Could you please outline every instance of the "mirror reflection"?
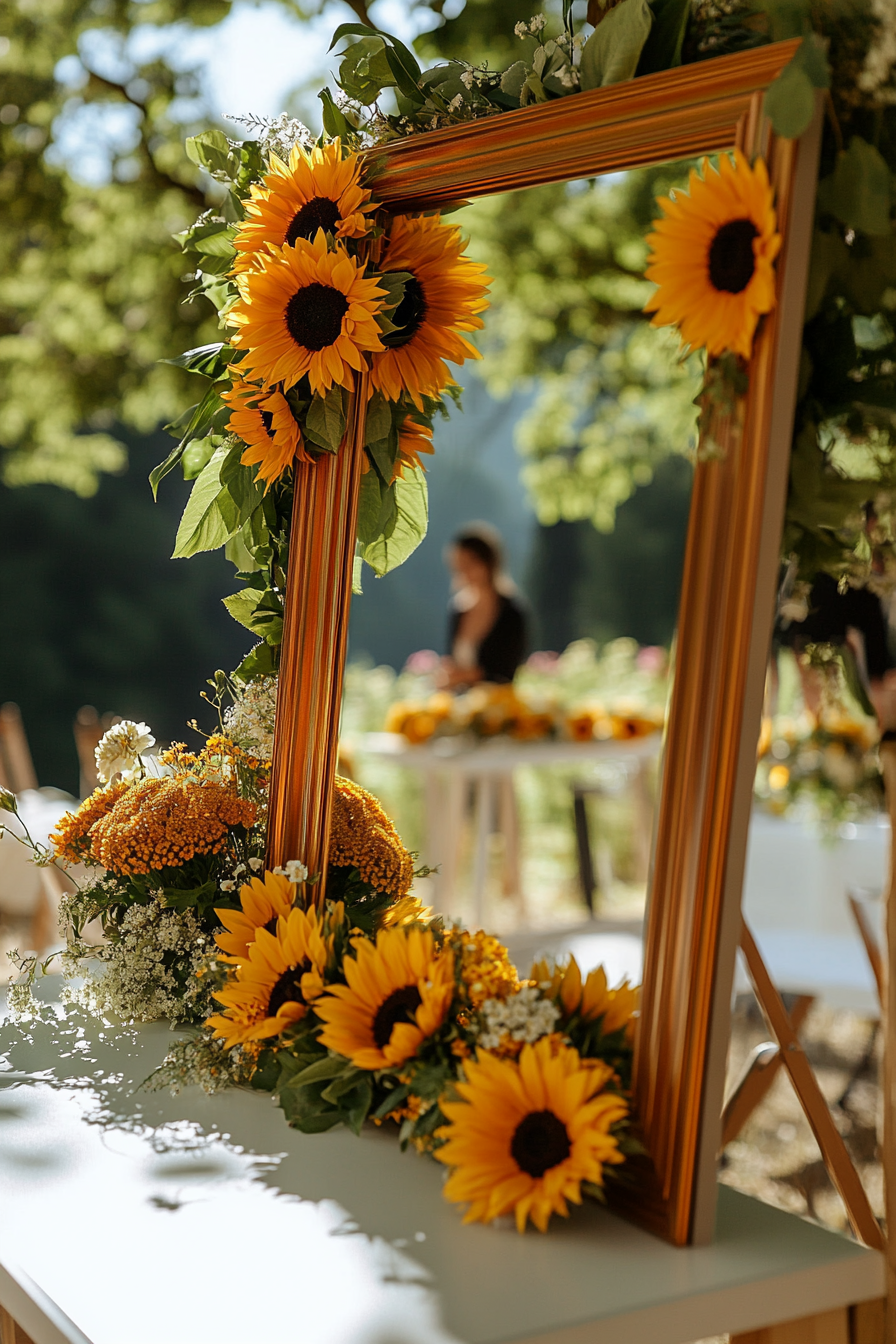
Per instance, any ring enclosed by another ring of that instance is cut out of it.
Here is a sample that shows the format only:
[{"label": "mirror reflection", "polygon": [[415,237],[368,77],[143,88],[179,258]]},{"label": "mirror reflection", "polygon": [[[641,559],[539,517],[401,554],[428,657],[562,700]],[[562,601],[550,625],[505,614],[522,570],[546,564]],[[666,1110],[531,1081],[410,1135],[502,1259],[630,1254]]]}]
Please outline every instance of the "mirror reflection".
[{"label": "mirror reflection", "polygon": [[673,659],[676,616],[689,509],[701,360],[682,356],[675,335],[651,326],[643,307],[654,289],[643,277],[656,198],[687,182],[688,162],[485,198],[459,215],[471,258],[488,266],[492,301],[477,341],[481,360],[462,369],[462,407],[435,428],[434,455],[425,459],[431,500],[429,536],[406,564],[353,599],[339,767],[382,798],[406,840],[435,871],[424,882],[426,900],[449,915],[514,936],[522,958],[549,930],[588,934],[607,925],[625,936],[621,943],[576,952],[620,975],[640,973],[640,929],[646,898],[657,774]]}]

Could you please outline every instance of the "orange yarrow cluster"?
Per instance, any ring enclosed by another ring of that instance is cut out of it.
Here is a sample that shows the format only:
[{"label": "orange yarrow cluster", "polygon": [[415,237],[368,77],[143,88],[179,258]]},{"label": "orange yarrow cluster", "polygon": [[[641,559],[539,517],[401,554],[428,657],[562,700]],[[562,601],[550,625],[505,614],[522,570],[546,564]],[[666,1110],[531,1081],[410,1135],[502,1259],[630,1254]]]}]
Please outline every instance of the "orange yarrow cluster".
[{"label": "orange yarrow cluster", "polygon": [[350,780],[337,776],[334,789],[332,822],[329,846],[329,863],[336,866],[357,868],[363,881],[370,884],[377,891],[401,898],[408,894],[414,878],[413,859],[402,843],[395,828],[375,798]]},{"label": "orange yarrow cluster", "polygon": [[120,875],[138,875],[182,866],[198,855],[218,854],[224,847],[230,827],[251,827],[256,817],[256,805],[238,796],[231,786],[213,781],[200,782],[188,779],[164,778],[144,780],[130,788],[92,828],[90,836],[90,853],[101,866]]}]

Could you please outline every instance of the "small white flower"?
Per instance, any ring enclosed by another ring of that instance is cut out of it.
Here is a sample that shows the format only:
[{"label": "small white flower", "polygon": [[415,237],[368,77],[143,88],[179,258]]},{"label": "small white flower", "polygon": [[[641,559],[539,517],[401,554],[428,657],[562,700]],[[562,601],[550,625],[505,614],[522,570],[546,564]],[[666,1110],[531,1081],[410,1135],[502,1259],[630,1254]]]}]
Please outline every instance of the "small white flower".
[{"label": "small white flower", "polygon": [[514,32],[517,37],[522,38],[528,34],[528,27],[525,22],[520,21],[514,26]]},{"label": "small white flower", "polygon": [[220,887],[221,891],[229,893],[235,889],[235,881],[227,879],[220,882]]},{"label": "small white flower", "polygon": [[98,777],[104,783],[109,783],[117,773],[126,779],[130,778],[139,770],[139,756],[156,742],[147,724],[124,720],[108,730],[94,750]]},{"label": "small white flower", "polygon": [[308,876],[308,870],[304,863],[298,860],[289,860],[285,866],[285,874],[290,882],[298,884],[306,881]]},{"label": "small white flower", "polygon": [[246,864],[240,863],[235,866],[233,870],[234,876],[238,876],[246,871]]},{"label": "small white flower", "polygon": [[464,105],[464,99],[462,94],[458,94],[453,98],[451,99],[448,105],[449,111],[457,111]]},{"label": "small white flower", "polygon": [[530,32],[534,34],[540,32],[544,29],[546,22],[544,14],[537,14],[531,18],[529,25]]},{"label": "small white flower", "polygon": [[565,67],[559,74],[559,78],[562,85],[566,88],[573,88],[576,84],[576,80],[573,72],[569,67]]},{"label": "small white flower", "polygon": [[249,866],[253,872],[259,872],[263,867],[263,860],[254,856],[248,859]]},{"label": "small white flower", "polygon": [[460,76],[460,80],[468,90],[472,89],[474,82],[474,75],[472,71],[466,71]]}]

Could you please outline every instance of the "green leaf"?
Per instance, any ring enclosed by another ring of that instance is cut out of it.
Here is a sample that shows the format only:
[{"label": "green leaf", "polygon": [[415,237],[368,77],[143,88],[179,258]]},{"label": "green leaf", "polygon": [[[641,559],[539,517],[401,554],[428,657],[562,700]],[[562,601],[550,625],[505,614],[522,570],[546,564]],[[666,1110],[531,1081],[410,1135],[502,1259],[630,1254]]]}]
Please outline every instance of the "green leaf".
[{"label": "green leaf", "polygon": [[372,1080],[368,1077],[364,1077],[353,1093],[343,1099],[343,1106],[347,1108],[345,1115],[345,1122],[352,1132],[359,1135],[366,1119],[372,1102],[373,1092]]},{"label": "green leaf", "polygon": [[425,537],[428,523],[428,499],[425,475],[420,468],[405,469],[404,477],[397,480],[393,487],[396,510],[395,525],[390,534],[362,547],[363,558],[380,578],[396,568],[409,557]]},{"label": "green leaf", "polygon": [[838,154],[834,173],[819,184],[818,203],[821,210],[829,212],[847,226],[872,237],[882,237],[891,235],[890,211],[893,183],[893,176],[879,151],[859,136],[852,136],[847,150]]},{"label": "green leaf", "polygon": [[364,104],[374,104],[384,88],[395,86],[397,82],[388,59],[385,42],[379,37],[366,37],[348,47],[340,64],[338,82],[348,96]]},{"label": "green leaf", "polygon": [[237,680],[246,683],[259,677],[276,674],[277,669],[276,651],[268,644],[263,642],[256,645],[244,658],[231,675]]},{"label": "green leaf", "polygon": [[230,144],[226,136],[220,130],[208,130],[187,139],[185,144],[186,152],[192,162],[214,174],[222,173],[233,177],[235,165]]},{"label": "green leaf", "polygon": [[323,398],[315,394],[308,409],[305,424],[306,434],[313,442],[333,453],[338,451],[344,437],[346,421],[345,410],[345,395],[342,388],[334,387]]},{"label": "green leaf", "polygon": [[500,85],[502,92],[518,100],[521,98],[528,71],[527,67],[523,61],[517,61],[508,68],[501,76]]},{"label": "green leaf", "polygon": [[409,49],[395,37],[383,31],[361,23],[345,23],[338,27],[331,42],[329,50],[332,50],[336,43],[344,37],[350,35],[355,35],[365,37],[374,36],[382,38],[390,44],[400,59],[407,76],[417,84],[421,76],[421,70],[418,63]]},{"label": "green leaf", "polygon": [[351,1061],[339,1056],[333,1056],[329,1055],[304,1068],[291,1079],[291,1085],[300,1085],[304,1086],[314,1082],[326,1081],[340,1077],[348,1071],[355,1068]]},{"label": "green leaf", "polygon": [[219,446],[195,482],[179,525],[172,558],[187,558],[199,552],[216,549],[226,542],[236,529],[225,519],[222,497],[228,494],[221,486],[220,473],[225,460],[231,450]]},{"label": "green leaf", "polygon": [[673,68],[681,65],[681,52],[690,13],[690,0],[651,0],[651,8],[653,15],[653,25],[642,50],[637,68],[637,75],[640,76]]},{"label": "green leaf", "polygon": [[781,72],[765,92],[762,111],[770,119],[776,134],[786,138],[796,138],[803,134],[811,122],[815,106],[815,89],[809,76],[795,57]]},{"label": "green leaf", "polygon": [[581,88],[587,91],[625,81],[634,77],[641,54],[651,30],[653,15],[647,0],[622,0],[601,21],[582,48],[580,71]]},{"label": "green leaf", "polygon": [[169,454],[164,461],[156,466],[151,472],[148,479],[151,487],[154,499],[157,499],[158,486],[164,478],[180,461],[185,450],[185,442],[181,441]]},{"label": "green leaf", "polygon": [[193,480],[197,478],[210,460],[215,450],[220,444],[220,435],[209,435],[202,439],[191,440],[185,447],[182,458],[182,466],[184,480]]},{"label": "green leaf", "polygon": [[410,1093],[410,1086],[406,1084],[400,1084],[389,1092],[383,1101],[371,1115],[372,1120],[383,1120],[392,1111],[403,1102]]},{"label": "green leaf", "polygon": [[369,471],[362,476],[359,494],[359,508],[357,532],[358,540],[365,546],[378,542],[383,536],[389,533],[397,518],[397,503],[394,487],[390,485],[384,485],[375,471]]},{"label": "green leaf", "polygon": [[329,90],[325,88],[318,93],[318,97],[323,104],[322,118],[325,131],[330,137],[338,137],[344,140],[350,140],[354,133],[355,129],[336,105]]},{"label": "green leaf", "polygon": [[160,360],[159,362],[181,368],[211,378],[218,379],[225,373],[233,354],[231,347],[220,341],[192,349],[178,356]]},{"label": "green leaf", "polygon": [[264,594],[263,590],[251,588],[246,588],[237,593],[224,597],[221,601],[232,618],[255,634],[263,634],[265,622],[257,620],[257,612],[258,604]]},{"label": "green leaf", "polygon": [[394,82],[405,97],[418,104],[422,104],[425,100],[424,96],[419,87],[416,79],[411,74],[396,50],[391,47],[386,47],[385,54]]},{"label": "green leaf", "polygon": [[394,403],[389,402],[380,392],[376,391],[372,395],[368,404],[365,426],[365,445],[387,438],[391,433],[393,425],[393,409]]}]

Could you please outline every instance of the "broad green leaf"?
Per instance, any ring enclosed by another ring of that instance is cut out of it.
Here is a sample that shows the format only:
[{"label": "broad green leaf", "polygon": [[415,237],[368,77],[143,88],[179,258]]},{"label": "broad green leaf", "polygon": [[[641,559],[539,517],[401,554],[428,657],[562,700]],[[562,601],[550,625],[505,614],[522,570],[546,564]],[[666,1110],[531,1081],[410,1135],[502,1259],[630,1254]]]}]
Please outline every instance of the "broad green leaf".
[{"label": "broad green leaf", "polygon": [[781,72],[766,91],[763,103],[764,114],[768,116],[776,133],[784,138],[796,138],[803,134],[811,122],[815,105],[815,90],[811,80],[795,57]]},{"label": "broad green leaf", "polygon": [[582,48],[580,71],[581,88],[586,91],[625,81],[634,77],[641,54],[651,30],[653,16],[647,0],[621,0],[601,21]]},{"label": "broad green leaf", "polygon": [[424,96],[419,87],[416,79],[412,77],[398,53],[393,47],[386,47],[385,54],[394,82],[405,97],[416,103],[423,103]]},{"label": "broad green leaf", "polygon": [[690,0],[651,0],[651,8],[653,15],[653,25],[642,50],[636,74],[640,76],[673,68],[681,65],[681,52],[690,12]]},{"label": "broad green leaf", "polygon": [[350,46],[343,57],[339,69],[339,83],[348,96],[365,104],[374,104],[383,88],[392,87],[397,83],[388,59],[384,41],[378,37],[365,37]]},{"label": "broad green leaf", "polygon": [[348,1060],[338,1056],[328,1056],[318,1060],[300,1071],[290,1080],[290,1084],[294,1086],[299,1085],[303,1086],[316,1082],[335,1079],[341,1077],[348,1072],[353,1072],[355,1067]]},{"label": "broad green leaf", "polygon": [[396,508],[395,525],[389,537],[380,539],[362,548],[363,557],[379,578],[396,568],[409,557],[425,537],[428,523],[428,499],[425,475],[420,468],[406,469],[403,477],[398,479],[393,486]]},{"label": "broad green leaf", "polygon": [[893,187],[893,176],[879,151],[859,136],[852,136],[847,150],[838,154],[834,173],[819,184],[818,202],[821,209],[829,212],[847,226],[872,237],[882,237],[891,235],[890,211]]},{"label": "broad green leaf", "polygon": [[415,84],[419,82],[421,75],[420,67],[410,50],[394,36],[365,24],[359,23],[346,23],[338,26],[330,45],[329,51],[344,37],[350,35],[365,37],[375,36],[386,40],[391,46],[401,61],[404,69],[409,77]]},{"label": "broad green leaf", "polygon": [[521,97],[522,91],[528,72],[526,65],[523,61],[517,61],[508,68],[501,76],[500,85],[502,92],[517,99]]},{"label": "broad green leaf", "polygon": [[334,387],[323,397],[313,396],[307,415],[306,426],[307,436],[315,443],[334,453],[338,451],[345,433],[345,395],[342,388]]},{"label": "broad green leaf", "polygon": [[813,32],[804,38],[795,58],[815,88],[826,90],[830,88],[831,78],[831,69],[828,57],[826,41],[817,33]]},{"label": "broad green leaf", "polygon": [[231,499],[221,485],[220,473],[229,450],[219,446],[195,482],[179,525],[172,558],[186,558],[202,551],[213,550],[223,545],[233,533],[232,519],[225,519],[226,502]]},{"label": "broad green leaf", "polygon": [[221,601],[233,619],[254,633],[259,634],[264,633],[264,622],[257,622],[256,615],[258,604],[263,594],[262,590],[246,588],[237,593],[224,597]]},{"label": "broad green leaf", "polygon": [[367,546],[380,540],[388,527],[392,524],[396,511],[396,503],[394,491],[390,486],[383,484],[377,472],[372,470],[362,476],[359,494],[359,507],[357,529],[357,537],[363,546]]},{"label": "broad green leaf", "polygon": [[273,675],[277,670],[277,651],[267,643],[263,642],[256,645],[245,657],[231,675],[236,679],[243,682],[247,682],[262,676]]},{"label": "broad green leaf", "polygon": [[150,484],[154,499],[157,499],[159,485],[164,478],[180,461],[184,453],[185,445],[182,440],[169,454],[164,461],[156,466],[151,472],[148,479]]},{"label": "broad green leaf", "polygon": [[219,130],[208,130],[186,140],[186,152],[191,161],[213,173],[222,173],[233,176],[234,163],[229,142],[226,136]]},{"label": "broad green leaf", "polygon": [[392,430],[393,418],[393,403],[389,402],[380,392],[376,391],[372,395],[368,404],[365,426],[365,445],[386,438]]}]

